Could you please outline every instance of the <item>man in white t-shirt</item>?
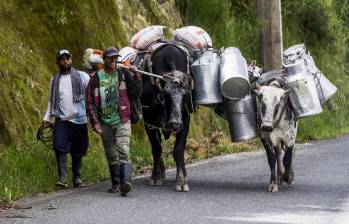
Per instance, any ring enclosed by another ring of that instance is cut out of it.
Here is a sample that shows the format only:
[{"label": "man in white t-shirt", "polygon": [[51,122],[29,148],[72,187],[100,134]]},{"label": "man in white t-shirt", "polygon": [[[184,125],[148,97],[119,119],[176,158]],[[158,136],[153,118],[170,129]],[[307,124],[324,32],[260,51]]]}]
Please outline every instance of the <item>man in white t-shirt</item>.
[{"label": "man in white t-shirt", "polygon": [[85,95],[86,89],[89,79],[89,75],[84,72],[79,71],[72,66],[72,56],[68,50],[60,50],[56,57],[59,70],[51,80],[50,87],[50,95],[47,109],[43,121],[43,126],[47,127],[51,125],[51,120],[54,116],[55,120],[53,128],[53,134],[54,138],[53,143],[53,148],[56,155],[59,178],[55,186],[64,187],[68,187],[66,180],[67,178],[67,153],[71,153],[72,159],[73,187],[83,187],[84,185],[80,179],[81,173],[82,157],[86,154],[88,146],[88,142],[87,119],[85,107]]}]

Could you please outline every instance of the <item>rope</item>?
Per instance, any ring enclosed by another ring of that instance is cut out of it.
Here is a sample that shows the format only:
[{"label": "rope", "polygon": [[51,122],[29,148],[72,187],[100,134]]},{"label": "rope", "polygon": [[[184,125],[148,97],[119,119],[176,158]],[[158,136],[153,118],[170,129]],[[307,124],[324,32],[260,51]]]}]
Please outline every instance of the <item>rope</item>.
[{"label": "rope", "polygon": [[177,133],[178,132],[174,132],[172,129],[168,129],[163,127],[159,127],[145,122],[144,123],[147,127],[149,130],[157,130],[162,131],[160,130],[169,131],[173,133]]},{"label": "rope", "polygon": [[45,146],[51,149],[53,148],[53,125],[49,125],[48,127],[40,126],[38,130],[37,131],[37,140],[42,142]]},{"label": "rope", "polygon": [[[318,81],[318,84],[320,87],[321,94],[324,101],[326,100],[325,97],[325,95],[323,89],[321,85],[320,80],[322,74],[319,70],[318,72],[312,74],[314,78]],[[318,74],[319,76],[319,77],[317,76]]]}]

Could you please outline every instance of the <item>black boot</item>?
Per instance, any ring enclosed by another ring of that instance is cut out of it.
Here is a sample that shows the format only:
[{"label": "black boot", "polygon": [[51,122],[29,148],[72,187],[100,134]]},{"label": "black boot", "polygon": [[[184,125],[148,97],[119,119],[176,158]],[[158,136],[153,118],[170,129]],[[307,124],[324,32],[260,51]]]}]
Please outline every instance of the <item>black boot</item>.
[{"label": "black boot", "polygon": [[117,164],[113,165],[109,165],[110,176],[111,176],[112,187],[109,189],[108,190],[109,193],[114,193],[119,192],[119,165]]},{"label": "black boot", "polygon": [[76,187],[84,187],[85,185],[81,180],[80,178],[81,174],[82,157],[79,156],[79,157],[72,156],[72,164],[73,182],[73,186]]},{"label": "black boot", "polygon": [[67,188],[68,186],[67,182],[66,184],[67,172],[67,155],[66,153],[58,152],[60,151],[55,151],[57,163],[58,172],[59,176],[59,180],[56,182],[56,186],[58,187],[62,187]]},{"label": "black boot", "polygon": [[129,192],[132,190],[132,186],[130,182],[131,180],[132,171],[132,167],[131,164],[127,163],[123,163],[121,164],[119,169],[120,173],[120,180],[121,188],[120,190],[121,196],[126,196],[128,192]]}]

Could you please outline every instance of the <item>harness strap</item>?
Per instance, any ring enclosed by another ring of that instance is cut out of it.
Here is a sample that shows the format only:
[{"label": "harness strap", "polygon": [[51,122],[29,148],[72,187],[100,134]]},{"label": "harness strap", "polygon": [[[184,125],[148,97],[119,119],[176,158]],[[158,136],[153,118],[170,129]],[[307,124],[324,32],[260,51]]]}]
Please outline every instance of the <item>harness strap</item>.
[{"label": "harness strap", "polygon": [[274,125],[275,127],[278,126],[281,121],[282,118],[284,113],[285,113],[287,106],[287,97],[285,97],[284,101],[283,99],[283,104],[284,104],[282,109],[280,113],[280,115],[276,121]]}]

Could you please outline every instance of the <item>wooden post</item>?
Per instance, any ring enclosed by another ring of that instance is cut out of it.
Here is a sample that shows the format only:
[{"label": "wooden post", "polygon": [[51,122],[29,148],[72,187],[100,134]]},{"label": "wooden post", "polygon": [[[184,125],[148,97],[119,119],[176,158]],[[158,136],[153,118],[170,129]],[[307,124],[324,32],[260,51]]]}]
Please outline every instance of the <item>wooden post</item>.
[{"label": "wooden post", "polygon": [[260,61],[263,63],[264,71],[268,71],[276,69],[280,69],[282,65],[282,54],[283,50],[282,37],[282,30],[281,7],[281,0],[258,0],[258,5],[259,23],[260,29],[259,33],[260,43]]}]

